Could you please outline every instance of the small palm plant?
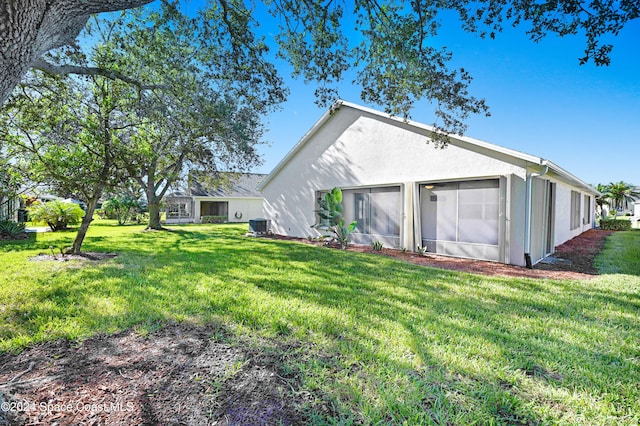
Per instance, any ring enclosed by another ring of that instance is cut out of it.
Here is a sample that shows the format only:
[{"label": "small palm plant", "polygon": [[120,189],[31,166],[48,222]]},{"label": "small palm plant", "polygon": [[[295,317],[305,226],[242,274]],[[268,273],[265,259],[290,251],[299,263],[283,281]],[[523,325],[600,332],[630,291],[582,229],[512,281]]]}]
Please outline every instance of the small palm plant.
[{"label": "small palm plant", "polygon": [[377,240],[376,240],[372,242],[371,245],[373,251],[382,251],[384,246],[383,243]]},{"label": "small palm plant", "polygon": [[7,220],[0,220],[0,237],[11,239],[15,239],[21,236],[25,231],[25,223],[18,223]]},{"label": "small palm plant", "polygon": [[342,202],[343,198],[342,192],[340,188],[336,187],[318,199],[319,209],[316,211],[319,217],[319,222],[311,226],[314,228],[324,231],[329,231],[334,235],[329,235],[344,249],[348,244],[349,238],[351,234],[355,229],[357,225],[356,220],[347,225],[343,213],[343,206]]},{"label": "small palm plant", "polygon": [[70,225],[74,225],[79,223],[84,215],[84,211],[77,204],[65,202],[58,200],[54,200],[46,203],[35,203],[29,210],[29,219],[35,223],[43,223],[48,225],[52,231],[64,230]]}]

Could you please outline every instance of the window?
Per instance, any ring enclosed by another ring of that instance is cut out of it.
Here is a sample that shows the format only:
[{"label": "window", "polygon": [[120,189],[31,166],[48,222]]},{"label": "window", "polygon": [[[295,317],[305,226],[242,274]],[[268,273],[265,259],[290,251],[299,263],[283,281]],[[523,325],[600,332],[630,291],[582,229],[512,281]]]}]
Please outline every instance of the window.
[{"label": "window", "polygon": [[170,197],[166,202],[166,215],[167,219],[175,219],[190,218],[193,210],[191,199],[187,197]]},{"label": "window", "polygon": [[579,227],[580,225],[581,211],[580,206],[581,200],[580,193],[576,191],[571,191],[571,208],[570,212],[571,216],[570,221],[570,229],[573,230]]},{"label": "window", "polygon": [[186,203],[172,203],[167,205],[167,218],[173,218],[188,217],[189,215],[186,207]]},{"label": "window", "polygon": [[0,220],[12,220],[14,217],[16,206],[15,199],[11,198],[7,198],[5,201],[1,196],[0,198]]},{"label": "window", "polygon": [[591,212],[592,214],[591,207],[591,197],[585,194],[584,199],[584,215],[583,224],[587,224],[591,223],[592,219]]}]

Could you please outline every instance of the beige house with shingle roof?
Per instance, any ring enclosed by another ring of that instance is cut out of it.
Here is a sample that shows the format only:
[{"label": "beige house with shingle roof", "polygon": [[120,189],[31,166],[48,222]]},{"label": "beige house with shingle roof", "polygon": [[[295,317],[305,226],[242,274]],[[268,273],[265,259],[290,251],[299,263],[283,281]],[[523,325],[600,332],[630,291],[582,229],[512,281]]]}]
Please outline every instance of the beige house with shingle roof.
[{"label": "beige house with shingle roof", "polygon": [[190,174],[189,189],[185,192],[175,192],[165,198],[166,223],[240,222],[248,222],[251,218],[263,217],[263,198],[256,189],[257,185],[267,176],[262,174],[224,172],[220,174],[220,178],[211,183],[206,183],[206,179],[198,179],[195,173]]}]

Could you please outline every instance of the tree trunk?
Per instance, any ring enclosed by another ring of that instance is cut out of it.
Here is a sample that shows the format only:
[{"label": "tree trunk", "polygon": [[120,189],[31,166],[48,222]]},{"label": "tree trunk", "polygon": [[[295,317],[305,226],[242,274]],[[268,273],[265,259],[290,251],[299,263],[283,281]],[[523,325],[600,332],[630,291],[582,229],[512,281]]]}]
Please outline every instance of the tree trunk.
[{"label": "tree trunk", "polygon": [[102,191],[100,189],[99,193],[94,195],[88,202],[85,214],[82,221],[81,225],[77,233],[73,243],[68,253],[71,254],[80,254],[82,245],[87,233],[89,227],[92,221],[96,206],[99,199]]},{"label": "tree trunk", "polygon": [[151,2],[153,0],[15,0],[0,2],[0,104],[1,106],[35,61],[39,60],[49,50],[72,43],[84,27],[91,14],[137,7]]},{"label": "tree trunk", "polygon": [[159,201],[156,197],[152,197],[154,198],[153,202],[148,200],[149,216],[149,222],[147,228],[148,229],[158,230],[162,230],[163,228],[160,222],[160,205]]}]

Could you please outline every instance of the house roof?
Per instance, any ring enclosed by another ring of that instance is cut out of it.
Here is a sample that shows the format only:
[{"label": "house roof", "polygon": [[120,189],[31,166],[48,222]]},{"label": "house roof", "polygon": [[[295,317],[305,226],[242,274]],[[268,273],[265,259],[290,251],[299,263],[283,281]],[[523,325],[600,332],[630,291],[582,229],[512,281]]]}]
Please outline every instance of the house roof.
[{"label": "house roof", "polygon": [[228,198],[243,198],[262,197],[260,193],[256,189],[258,185],[266,176],[265,174],[245,173],[222,172],[219,179],[209,183],[203,178],[198,179],[198,173],[194,173],[190,174],[190,180],[189,195],[194,196]]},{"label": "house roof", "polygon": [[[349,108],[357,110],[410,127],[431,133],[438,132],[434,127],[421,123],[397,117],[393,117],[386,113],[356,104],[342,100],[339,100],[333,104],[280,162],[276,166],[269,175],[258,184],[257,189],[262,190],[313,137],[320,129],[325,124],[342,108]],[[599,193],[591,186],[549,160],[539,157],[483,141],[465,136],[453,135],[449,137],[454,141],[459,141],[518,159],[523,160],[536,166],[546,167],[565,180],[594,194]]]}]

